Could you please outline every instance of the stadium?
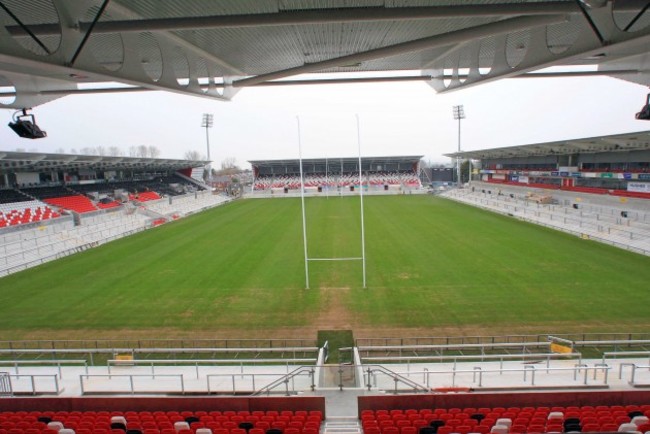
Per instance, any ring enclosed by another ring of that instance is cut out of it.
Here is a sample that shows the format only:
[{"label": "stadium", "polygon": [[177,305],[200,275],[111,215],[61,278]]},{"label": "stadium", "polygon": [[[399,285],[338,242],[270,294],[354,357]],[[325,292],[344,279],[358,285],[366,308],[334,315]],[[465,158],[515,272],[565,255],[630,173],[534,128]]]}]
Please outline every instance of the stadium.
[{"label": "stadium", "polygon": [[[369,155],[252,160],[253,182],[217,189],[203,176],[211,160],[0,151],[0,434],[513,434],[571,432],[650,432],[650,345],[647,284],[650,274],[650,130],[639,131],[461,152],[452,153],[454,170],[424,170],[421,155]],[[326,2],[315,9],[306,2],[168,2],[114,0],[85,4],[43,0],[38,2],[1,1],[0,67],[6,107],[19,111],[10,126],[21,138],[45,138],[30,109],[63,96],[87,93],[78,83],[123,82],[109,92],[162,90],[228,101],[241,87],[304,85],[292,76],[308,72],[384,72],[389,75],[365,80],[422,80],[441,93],[507,77],[532,75],[543,66],[597,64],[597,73],[648,86],[649,8],[645,2],[579,1],[455,2],[394,2],[380,6]],[[297,38],[312,42],[314,52],[298,54],[290,48]],[[390,72],[421,70],[418,77],[390,76]],[[337,38],[344,33],[356,34],[361,44]],[[644,120],[647,104],[636,116]]]}]

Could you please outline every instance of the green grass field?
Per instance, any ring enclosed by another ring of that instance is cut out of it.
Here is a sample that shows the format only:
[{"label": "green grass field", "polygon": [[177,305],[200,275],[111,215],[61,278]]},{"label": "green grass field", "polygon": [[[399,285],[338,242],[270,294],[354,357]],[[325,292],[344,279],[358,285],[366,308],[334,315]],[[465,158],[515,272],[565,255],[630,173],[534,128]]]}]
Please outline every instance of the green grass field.
[{"label": "green grass field", "polygon": [[[649,258],[431,196],[374,196],[365,198],[367,289],[362,288],[361,262],[310,262],[311,289],[305,290],[300,199],[243,200],[162,226],[119,241],[0,279],[0,329],[3,339],[145,337],[316,337],[316,331],[352,329],[357,336],[439,335],[646,331],[650,323]],[[361,256],[358,197],[306,199],[309,257],[342,257]]]}]

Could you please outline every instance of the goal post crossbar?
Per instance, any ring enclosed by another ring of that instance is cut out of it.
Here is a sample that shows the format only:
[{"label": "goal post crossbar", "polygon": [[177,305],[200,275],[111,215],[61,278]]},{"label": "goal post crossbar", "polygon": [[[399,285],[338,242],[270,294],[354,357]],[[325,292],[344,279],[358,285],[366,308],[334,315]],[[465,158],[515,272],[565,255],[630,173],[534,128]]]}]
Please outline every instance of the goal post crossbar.
[{"label": "goal post crossbar", "polygon": [[363,260],[363,257],[344,257],[340,258],[307,258],[307,261],[346,261]]}]

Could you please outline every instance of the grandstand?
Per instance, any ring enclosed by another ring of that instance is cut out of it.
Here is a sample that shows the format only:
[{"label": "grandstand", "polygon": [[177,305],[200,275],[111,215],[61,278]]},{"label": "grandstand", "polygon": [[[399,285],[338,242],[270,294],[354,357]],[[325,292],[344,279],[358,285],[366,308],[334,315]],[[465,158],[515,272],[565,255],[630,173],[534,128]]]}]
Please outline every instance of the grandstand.
[{"label": "grandstand", "polygon": [[478,160],[480,169],[478,173],[480,181],[494,184],[562,191],[600,195],[608,195],[624,198],[650,199],[650,131],[638,131],[638,132],[524,145],[448,154],[452,158]]},{"label": "grandstand", "polygon": [[[423,156],[396,156],[394,157],[362,157],[361,162],[361,181],[359,177],[359,158],[302,159],[305,192],[312,193],[334,193],[353,192],[359,188],[360,183],[367,192],[387,191],[398,192],[409,190],[416,190],[422,187],[420,180],[420,161]],[[253,168],[254,178],[252,194],[285,194],[299,192],[301,184],[300,173],[300,160],[268,160],[250,161]]]},{"label": "grandstand", "polygon": [[650,209],[647,204],[650,197],[650,131],[639,132],[482,150],[449,154],[450,157],[475,160],[478,178],[468,189],[444,193],[446,197],[531,222],[567,232],[581,237],[595,240],[650,256]]},{"label": "grandstand", "polygon": [[198,161],[112,157],[12,152],[4,152],[0,160],[0,168],[3,172],[0,182],[0,276],[9,274],[94,247],[226,202],[230,199],[224,195],[213,195],[206,185],[191,176],[194,167],[203,167],[206,162]]}]

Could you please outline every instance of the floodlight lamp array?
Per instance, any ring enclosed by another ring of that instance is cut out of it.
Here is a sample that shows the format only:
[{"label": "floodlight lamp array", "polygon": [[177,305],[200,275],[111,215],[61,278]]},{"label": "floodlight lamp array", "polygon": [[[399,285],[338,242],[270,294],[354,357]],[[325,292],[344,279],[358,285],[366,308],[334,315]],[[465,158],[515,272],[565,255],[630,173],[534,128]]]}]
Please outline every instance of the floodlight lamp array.
[{"label": "floodlight lamp array", "polygon": [[648,94],[645,105],[644,105],[638,113],[636,113],[635,118],[639,120],[650,120],[650,94]]},{"label": "floodlight lamp array", "polygon": [[[28,108],[24,108],[14,113],[12,120],[8,125],[17,135],[23,138],[35,139],[47,137],[47,133],[41,129],[36,123],[35,118],[33,114],[27,114]],[[22,113],[22,115],[18,115],[18,113]]]}]

